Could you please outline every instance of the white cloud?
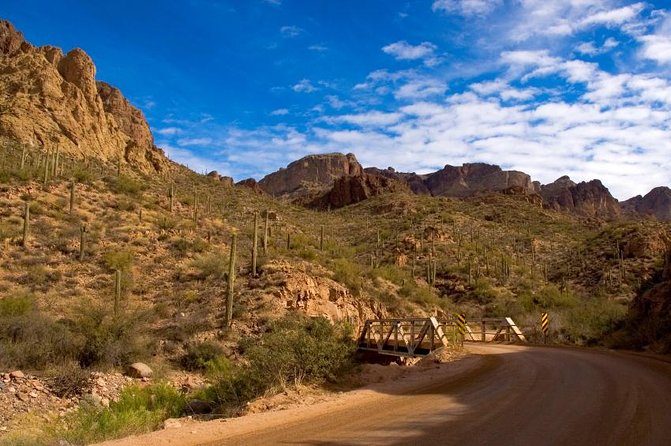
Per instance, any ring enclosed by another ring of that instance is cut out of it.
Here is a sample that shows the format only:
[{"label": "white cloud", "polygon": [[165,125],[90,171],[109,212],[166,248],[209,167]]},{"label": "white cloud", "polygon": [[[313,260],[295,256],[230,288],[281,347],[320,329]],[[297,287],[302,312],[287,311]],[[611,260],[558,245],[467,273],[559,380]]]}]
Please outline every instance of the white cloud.
[{"label": "white cloud", "polygon": [[318,90],[318,88],[314,86],[310,80],[306,79],[302,79],[301,81],[291,87],[293,91],[300,93],[312,93]]},{"label": "white cloud", "polygon": [[309,50],[319,52],[324,52],[328,50],[328,47],[324,45],[318,44],[313,44],[308,47]]},{"label": "white cloud", "polygon": [[153,132],[160,135],[166,136],[177,135],[183,133],[183,129],[176,127],[165,127],[167,128],[154,129]]},{"label": "white cloud", "polygon": [[273,116],[284,116],[289,114],[289,110],[285,108],[281,108],[275,110],[270,113]]},{"label": "white cloud", "polygon": [[611,37],[608,37],[600,47],[594,42],[584,42],[580,44],[576,47],[576,52],[586,55],[590,56],[594,56],[606,53],[611,50],[619,46],[620,43],[615,39]]},{"label": "white cloud", "polygon": [[495,9],[503,4],[503,0],[435,0],[432,6],[433,11],[442,11],[448,13],[456,13],[465,16],[478,16],[485,15],[491,12]]},{"label": "white cloud", "polygon": [[437,46],[430,42],[423,42],[417,45],[412,45],[403,40],[384,46],[381,51],[393,56],[398,60],[423,60],[427,66],[433,66],[439,63],[439,59],[435,54]]},{"label": "white cloud", "polygon": [[304,30],[298,27],[292,25],[290,26],[286,25],[288,26],[283,26],[280,28],[280,32],[286,37],[293,38],[298,36],[304,32]]},{"label": "white cloud", "polygon": [[377,111],[372,111],[364,113],[343,115],[328,119],[327,120],[334,123],[343,123],[352,124],[363,127],[385,127],[397,123],[403,116],[403,114],[397,112],[393,113],[389,113]]},{"label": "white cloud", "polygon": [[645,7],[645,3],[638,3],[615,9],[599,11],[586,17],[579,22],[580,28],[595,25],[608,25],[606,26],[620,25],[629,22],[638,17]]},{"label": "white cloud", "polygon": [[639,41],[643,44],[640,53],[642,58],[654,61],[660,64],[667,64],[671,63],[671,15],[667,15],[665,19],[655,33],[639,37]]}]

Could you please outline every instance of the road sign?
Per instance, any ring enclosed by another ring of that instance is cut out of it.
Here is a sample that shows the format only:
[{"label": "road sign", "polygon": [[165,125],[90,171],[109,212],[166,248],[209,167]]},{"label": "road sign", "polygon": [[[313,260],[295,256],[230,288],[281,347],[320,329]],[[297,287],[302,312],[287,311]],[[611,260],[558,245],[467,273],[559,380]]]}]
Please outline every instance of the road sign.
[{"label": "road sign", "polygon": [[549,314],[545,312],[541,314],[541,320],[540,318],[541,324],[541,328],[545,336],[547,337],[549,332]]},{"label": "road sign", "polygon": [[457,315],[456,321],[459,332],[463,335],[465,335],[466,331],[466,319],[465,315],[461,314],[457,314],[456,317]]}]

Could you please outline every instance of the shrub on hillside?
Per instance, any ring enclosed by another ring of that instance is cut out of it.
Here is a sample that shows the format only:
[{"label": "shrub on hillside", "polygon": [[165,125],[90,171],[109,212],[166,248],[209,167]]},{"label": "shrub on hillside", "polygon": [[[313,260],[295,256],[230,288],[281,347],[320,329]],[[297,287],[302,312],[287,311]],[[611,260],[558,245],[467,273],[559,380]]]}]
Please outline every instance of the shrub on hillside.
[{"label": "shrub on hillside", "polygon": [[24,293],[18,293],[5,296],[0,299],[0,369],[12,369],[16,368],[35,369],[42,369],[48,365],[62,363],[75,358],[77,353],[77,343],[75,338],[64,325],[42,314],[39,309],[32,295]]},{"label": "shrub on hillside", "polygon": [[203,342],[189,345],[184,355],[180,358],[180,363],[183,368],[190,371],[194,371],[198,370],[202,371],[206,369],[211,362],[222,356],[224,352],[222,347],[218,344],[211,342]]}]

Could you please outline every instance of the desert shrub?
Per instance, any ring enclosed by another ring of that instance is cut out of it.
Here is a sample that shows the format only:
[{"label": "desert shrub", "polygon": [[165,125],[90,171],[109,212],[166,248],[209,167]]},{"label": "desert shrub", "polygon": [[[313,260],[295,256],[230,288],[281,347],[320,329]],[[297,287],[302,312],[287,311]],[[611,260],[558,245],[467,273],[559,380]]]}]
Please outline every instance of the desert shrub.
[{"label": "desert shrub", "polygon": [[358,296],[360,293],[363,285],[362,282],[362,269],[358,264],[348,259],[336,259],[331,266],[334,273],[334,279],[347,287],[353,295]]},{"label": "desert shrub", "polygon": [[95,176],[92,171],[81,166],[78,166],[73,169],[72,176],[78,183],[91,184],[95,180]]},{"label": "desert shrub", "polygon": [[172,241],[171,246],[178,254],[183,256],[189,253],[200,253],[204,252],[209,248],[209,244],[204,240],[198,238],[192,241],[183,238],[179,238]]},{"label": "desert shrub", "polygon": [[105,265],[111,270],[128,271],[132,265],[134,261],[134,254],[131,250],[120,249],[104,253],[103,258]]},{"label": "desert shrub", "polygon": [[24,368],[29,369],[43,369],[46,365],[63,363],[76,357],[78,345],[75,338],[65,325],[46,316],[41,313],[31,294],[18,293],[13,295],[4,296],[0,301],[0,369]]},{"label": "desert shrub", "polygon": [[538,308],[543,309],[557,309],[574,307],[579,304],[579,298],[569,290],[562,292],[555,284],[548,284],[535,293],[530,290],[525,290],[519,297],[519,302],[526,311],[532,311]]},{"label": "desert shrub", "polygon": [[223,278],[227,270],[228,263],[226,257],[219,253],[212,253],[198,256],[191,262],[191,266],[198,271],[199,277],[203,279],[210,277],[216,279]]},{"label": "desert shrub", "polygon": [[493,288],[488,280],[484,278],[479,278],[474,283],[472,291],[472,295],[476,302],[480,303],[485,304],[489,303],[495,300],[499,295],[497,291]]},{"label": "desert shrub", "polygon": [[192,344],[188,346],[186,351],[180,359],[180,364],[185,370],[194,371],[198,370],[203,371],[209,366],[207,365],[224,354],[223,348],[218,344],[211,342],[202,342],[200,343]]},{"label": "desert shrub", "polygon": [[159,427],[162,421],[168,418],[180,416],[183,412],[186,403],[185,398],[174,388],[167,384],[158,383],[144,388],[134,385],[125,388],[120,395],[118,401],[112,402],[109,407],[104,409],[85,404],[77,411],[65,418],[65,424],[68,428],[56,433],[55,437],[60,438],[75,444],[88,444],[105,440],[153,431]]},{"label": "desert shrub", "polygon": [[166,216],[162,216],[161,218],[157,219],[156,224],[158,229],[164,231],[172,230],[173,229],[177,226],[178,222],[175,218],[170,217]]},{"label": "desert shrub", "polygon": [[48,380],[48,385],[51,391],[59,397],[64,398],[81,395],[89,391],[91,386],[90,381],[91,374],[89,370],[82,369],[80,365],[74,361],[65,363],[52,369],[47,372]]},{"label": "desert shrub", "polygon": [[109,177],[106,179],[108,183],[111,190],[116,193],[121,193],[132,196],[139,196],[145,187],[141,182],[127,176],[122,175],[117,177]]},{"label": "desert shrub", "polygon": [[341,325],[334,325],[324,318],[307,319],[298,317],[289,317],[272,323],[268,331],[262,335],[259,342],[243,342],[242,347],[253,368],[268,380],[269,385],[299,384],[304,381],[315,382],[334,381],[351,368],[354,349],[349,328]]},{"label": "desert shrub", "polygon": [[115,206],[117,210],[122,211],[126,211],[128,212],[133,211],[137,209],[137,204],[133,201],[126,198],[121,198],[117,201]]},{"label": "desert shrub", "polygon": [[76,309],[77,316],[70,322],[70,330],[80,338],[80,346],[77,352],[77,360],[82,367],[103,366],[122,366],[143,358],[149,356],[147,342],[145,337],[148,313],[127,311],[119,317],[115,317],[111,309],[106,306],[87,303]]},{"label": "desert shrub", "polygon": [[598,343],[609,333],[614,331],[622,325],[625,319],[627,312],[627,307],[620,303],[602,299],[588,299],[580,302],[576,305],[564,311],[562,314],[563,323],[561,329],[561,333],[567,341],[582,345],[589,345]]},{"label": "desert shrub", "polygon": [[371,275],[375,277],[380,277],[393,283],[400,286],[404,285],[412,280],[410,273],[394,265],[384,265],[377,268],[371,270]]},{"label": "desert shrub", "polygon": [[335,381],[353,367],[353,356],[355,346],[352,340],[350,327],[343,325],[333,325],[324,318],[310,319],[297,316],[291,316],[271,324],[268,331],[262,335],[260,339],[247,339],[242,341],[240,346],[249,364],[245,366],[234,366],[221,356],[208,363],[207,372],[214,384],[203,392],[203,397],[221,406],[222,411],[227,412],[241,406],[246,402],[273,389],[280,389],[290,385],[308,382],[319,383]]}]

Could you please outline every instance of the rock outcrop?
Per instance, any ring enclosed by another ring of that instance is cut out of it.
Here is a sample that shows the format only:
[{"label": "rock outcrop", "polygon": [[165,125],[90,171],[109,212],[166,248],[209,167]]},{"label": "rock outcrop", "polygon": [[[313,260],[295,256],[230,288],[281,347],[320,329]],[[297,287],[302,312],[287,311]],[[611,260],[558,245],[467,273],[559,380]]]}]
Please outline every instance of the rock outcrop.
[{"label": "rock outcrop", "polygon": [[637,327],[637,333],[644,338],[639,341],[653,345],[653,349],[661,353],[671,353],[671,249],[666,253],[664,266],[655,283],[634,299],[631,310],[633,319],[633,325]]},{"label": "rock outcrop", "polygon": [[671,189],[668,187],[656,187],[643,197],[639,195],[621,203],[623,208],[626,212],[653,216],[662,221],[671,221]]},{"label": "rock outcrop", "polygon": [[447,165],[442,169],[427,176],[424,183],[433,196],[466,197],[482,192],[500,192],[515,186],[519,187],[526,193],[537,193],[536,186],[532,181],[529,175],[518,171],[504,171],[499,166],[480,163],[474,163],[458,166]]},{"label": "rock outcrop", "polygon": [[116,88],[101,82],[96,83],[96,69],[92,60],[83,50],[76,48],[64,55],[60,49],[51,46],[35,47],[24,41],[22,34],[6,21],[0,21],[0,135],[27,145],[47,150],[58,150],[62,153],[80,157],[94,157],[105,160],[114,161],[121,158],[137,169],[147,172],[161,171],[168,168],[170,164],[163,152],[155,147],[149,127],[141,111],[131,105]]},{"label": "rock outcrop", "polygon": [[336,180],[331,190],[326,193],[312,202],[309,206],[314,208],[323,209],[334,209],[339,208],[360,202],[367,199],[384,193],[399,192],[412,192],[405,182],[379,175],[368,173],[363,173],[353,176],[343,176]]},{"label": "rock outcrop", "polygon": [[618,201],[612,196],[607,188],[598,180],[594,180],[587,182],[575,183],[568,176],[564,176],[552,183],[541,187],[540,193],[547,208],[559,211],[567,212],[586,217],[591,217],[607,219],[615,219],[621,215],[621,209]]},{"label": "rock outcrop", "polygon": [[355,176],[363,174],[363,169],[353,154],[344,155],[339,153],[317,155],[309,155],[291,163],[287,167],[266,176],[259,183],[260,187],[269,194],[276,197],[288,195],[316,189],[321,191],[331,188],[335,181],[344,176]]},{"label": "rock outcrop", "polygon": [[382,176],[395,180],[405,182],[413,193],[420,195],[431,195],[431,192],[424,182],[424,178],[420,175],[413,173],[396,172],[395,168],[389,167],[383,170],[373,167],[364,169],[365,173]]}]

